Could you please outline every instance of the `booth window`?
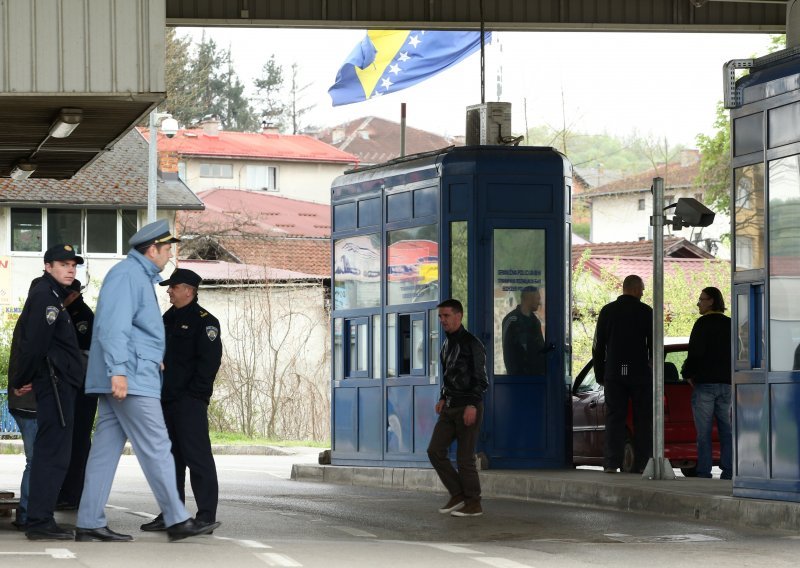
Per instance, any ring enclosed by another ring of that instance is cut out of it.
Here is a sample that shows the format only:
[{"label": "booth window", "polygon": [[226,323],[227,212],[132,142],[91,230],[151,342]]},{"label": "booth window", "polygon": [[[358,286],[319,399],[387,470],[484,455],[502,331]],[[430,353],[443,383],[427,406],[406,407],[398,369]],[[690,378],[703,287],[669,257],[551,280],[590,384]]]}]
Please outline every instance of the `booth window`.
[{"label": "booth window", "polygon": [[752,246],[749,257],[736,255],[736,271],[764,268],[764,186],[765,180],[763,163],[759,163],[734,169],[734,193],[735,197],[734,214],[734,230],[736,243],[743,239],[749,240]]},{"label": "booth window", "polygon": [[372,198],[370,199],[364,199],[358,202],[358,227],[364,227],[381,225],[381,198]]},{"label": "booth window", "polygon": [[390,231],[387,234],[387,303],[391,305],[436,301],[439,293],[439,250],[437,224]]},{"label": "booth window", "polygon": [[465,327],[469,328],[468,317],[468,286],[469,282],[468,257],[468,226],[466,221],[455,221],[450,223],[450,249],[451,279],[450,283],[451,297],[457,299],[462,303],[464,310],[462,322]]},{"label": "booth window", "polygon": [[387,369],[387,377],[397,377],[397,313],[391,313],[386,315],[387,326],[386,331],[386,347]]},{"label": "booth window", "polygon": [[381,367],[381,314],[372,315],[372,330],[373,344],[372,355],[373,359],[372,374],[372,378],[382,378]]},{"label": "booth window", "polygon": [[796,155],[768,162],[769,188],[769,231],[768,236],[770,291],[769,297],[770,331],[770,370],[777,371],[800,370],[800,304],[797,300],[800,295],[800,232],[797,227],[800,216],[800,156]]},{"label": "booth window", "polygon": [[368,367],[369,353],[368,318],[354,318],[347,321],[348,347],[348,378],[367,378],[369,375],[369,365]]},{"label": "booth window", "polygon": [[333,359],[334,371],[333,376],[334,380],[341,380],[344,376],[344,365],[343,342],[343,328],[344,326],[342,318],[336,318],[334,321],[334,340]]},{"label": "booth window", "polygon": [[746,368],[750,368],[750,347],[749,304],[749,295],[745,294],[736,294],[737,308],[736,333],[737,338],[736,359],[738,363]]},{"label": "booth window", "polygon": [[757,152],[762,152],[764,147],[763,136],[763,113],[760,112],[738,118],[733,121],[733,133],[731,137],[733,141],[733,152],[734,156],[742,156]]},{"label": "booth window", "polygon": [[437,308],[429,310],[428,335],[429,340],[428,351],[428,376],[432,379],[438,378],[439,345],[439,333],[438,310]]},{"label": "booth window", "polygon": [[494,229],[493,267],[494,329],[494,373],[504,375],[545,375],[546,356],[544,346],[546,313],[545,306],[546,297],[545,282],[546,252],[545,229]]},{"label": "booth window", "polygon": [[380,259],[380,236],[376,234],[355,236],[336,240],[334,244],[334,309],[338,310],[375,307],[380,305],[381,274]]},{"label": "booth window", "polygon": [[416,375],[424,375],[426,371],[425,346],[425,314],[421,313],[398,314],[397,332],[399,341],[397,355],[397,367],[399,376]]}]

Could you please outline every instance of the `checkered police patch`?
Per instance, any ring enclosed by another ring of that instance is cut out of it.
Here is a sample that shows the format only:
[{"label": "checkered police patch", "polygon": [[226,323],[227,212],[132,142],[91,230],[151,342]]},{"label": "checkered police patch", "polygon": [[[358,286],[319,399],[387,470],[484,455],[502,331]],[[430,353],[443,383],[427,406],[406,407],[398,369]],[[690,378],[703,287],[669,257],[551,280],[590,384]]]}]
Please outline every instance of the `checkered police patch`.
[{"label": "checkered police patch", "polygon": [[209,340],[213,342],[218,337],[219,333],[219,331],[217,327],[213,326],[207,326],[206,328],[206,332],[209,339]]},{"label": "checkered police patch", "polygon": [[59,312],[58,308],[54,306],[48,306],[46,309],[46,320],[48,325],[52,325],[56,320],[58,316]]}]

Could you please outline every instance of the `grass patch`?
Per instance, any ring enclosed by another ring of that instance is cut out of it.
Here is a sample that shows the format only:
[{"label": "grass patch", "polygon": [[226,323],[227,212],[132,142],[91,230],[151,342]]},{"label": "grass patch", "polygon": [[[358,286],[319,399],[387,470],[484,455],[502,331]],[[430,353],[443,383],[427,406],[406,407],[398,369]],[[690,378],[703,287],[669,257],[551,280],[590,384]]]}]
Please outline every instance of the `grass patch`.
[{"label": "grass patch", "polygon": [[320,442],[308,440],[282,440],[256,437],[250,438],[241,433],[223,432],[218,432],[212,431],[210,434],[211,443],[216,444],[239,445],[264,445],[284,447],[293,447],[300,446],[326,448],[330,448],[330,442],[326,441]]}]

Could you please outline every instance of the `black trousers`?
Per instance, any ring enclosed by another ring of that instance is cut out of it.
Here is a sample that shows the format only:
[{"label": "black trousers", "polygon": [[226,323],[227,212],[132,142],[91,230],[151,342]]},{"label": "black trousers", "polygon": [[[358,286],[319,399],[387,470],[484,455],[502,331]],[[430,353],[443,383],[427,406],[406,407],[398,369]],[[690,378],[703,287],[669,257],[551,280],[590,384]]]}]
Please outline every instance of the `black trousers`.
[{"label": "black trousers", "polygon": [[[476,405],[477,411],[476,422],[469,427],[464,424],[463,415],[465,407],[443,408],[433,431],[427,452],[431,463],[439,477],[451,496],[463,495],[467,503],[480,501],[481,491],[479,477],[475,461],[475,450],[483,415],[484,404]],[[456,456],[458,471],[453,466],[449,457],[449,449],[454,439],[457,443]]]},{"label": "black trousers", "polygon": [[210,442],[207,410],[208,406],[205,401],[184,394],[180,399],[162,403],[165,421],[172,446],[172,453],[175,463],[177,486],[181,500],[185,503],[185,486],[186,468],[189,468],[192,491],[198,508],[196,518],[201,521],[212,522],[216,521],[216,513],[218,502],[218,479]]},{"label": "black trousers", "polygon": [[634,436],[634,456],[633,471],[643,470],[652,454],[652,430],[653,386],[651,377],[610,377],[605,380],[604,390],[606,407],[604,467],[620,468],[623,464],[625,442],[627,437],[626,424],[629,399],[632,404]]},{"label": "black trousers", "polygon": [[76,507],[79,505],[83,489],[86,465],[91,447],[91,437],[98,404],[98,398],[79,392],[76,396],[71,458],[68,469],[58,499],[58,503]]},{"label": "black trousers", "polygon": [[34,443],[34,452],[30,475],[28,513],[28,528],[37,528],[50,526],[55,523],[53,515],[57,503],[58,495],[70,463],[75,401],[79,389],[74,386],[59,380],[58,387],[65,424],[62,428],[53,387],[49,375],[43,374],[32,381],[37,403],[37,433]]}]

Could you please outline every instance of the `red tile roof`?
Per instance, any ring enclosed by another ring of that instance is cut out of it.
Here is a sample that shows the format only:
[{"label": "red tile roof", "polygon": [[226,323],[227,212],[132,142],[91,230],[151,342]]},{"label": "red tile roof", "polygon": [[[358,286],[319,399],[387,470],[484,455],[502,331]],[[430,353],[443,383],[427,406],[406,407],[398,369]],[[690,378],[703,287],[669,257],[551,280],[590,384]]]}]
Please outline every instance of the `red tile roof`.
[{"label": "red tile roof", "polygon": [[[592,257],[597,256],[641,257],[652,258],[653,248],[653,240],[642,241],[572,244],[572,260],[573,266],[587,249]],[[715,258],[710,253],[687,240],[679,237],[664,237],[664,257],[681,258]]]},{"label": "red tile roof", "polygon": [[201,276],[205,283],[216,282],[261,282],[269,280],[316,280],[317,276],[260,265],[231,263],[223,261],[191,260],[184,259],[177,262],[180,268],[192,270]]},{"label": "red tile roof", "polygon": [[[168,138],[159,132],[158,139],[158,151],[176,152],[180,155],[189,156],[224,158],[238,158],[293,161],[325,162],[358,164],[358,156],[338,149],[317,139],[304,135],[286,135],[274,133],[249,133],[220,131],[215,135],[209,135],[201,129],[180,130],[173,138]],[[149,140],[149,130],[141,129],[144,136]]]},{"label": "red tile roof", "polygon": [[654,177],[664,177],[664,186],[666,191],[695,186],[695,181],[700,171],[700,162],[684,166],[679,163],[670,163],[666,168],[662,165],[656,168],[606,184],[585,190],[580,196],[587,199],[602,195],[649,191]]},{"label": "red tile roof", "polygon": [[[586,261],[584,268],[592,273],[598,279],[604,271],[612,275],[621,282],[627,275],[637,274],[646,282],[652,279],[653,271],[653,258],[635,257],[605,256],[592,256]],[[679,269],[685,275],[701,274],[706,272],[707,263],[721,264],[729,261],[711,259],[664,258],[664,275],[675,274]]]},{"label": "red tile roof", "polygon": [[206,206],[205,211],[180,214],[176,220],[182,234],[203,234],[326,238],[330,236],[330,206],[254,191],[230,189],[214,189],[197,193]]},{"label": "red tile roof", "polygon": [[[382,163],[400,156],[400,139],[401,125],[396,122],[372,116],[368,116],[353,120],[321,131],[318,135],[319,139],[340,149],[357,155],[362,165]],[[453,145],[453,141],[443,136],[415,128],[406,127],[406,155],[437,150]],[[334,135],[342,137],[337,139]]]},{"label": "red tile roof", "polygon": [[329,279],[331,272],[331,252],[329,239],[260,238],[239,238],[232,237],[218,239],[224,249],[242,262],[300,272]]}]

